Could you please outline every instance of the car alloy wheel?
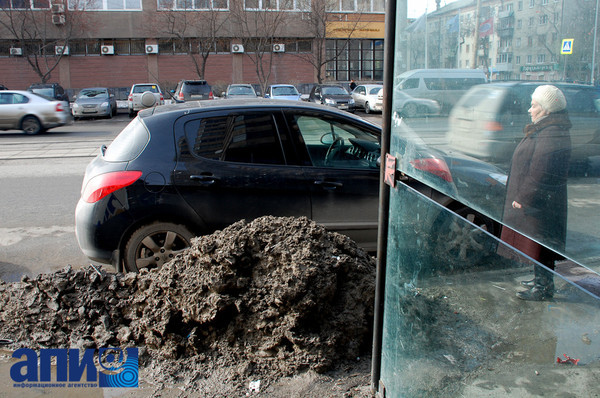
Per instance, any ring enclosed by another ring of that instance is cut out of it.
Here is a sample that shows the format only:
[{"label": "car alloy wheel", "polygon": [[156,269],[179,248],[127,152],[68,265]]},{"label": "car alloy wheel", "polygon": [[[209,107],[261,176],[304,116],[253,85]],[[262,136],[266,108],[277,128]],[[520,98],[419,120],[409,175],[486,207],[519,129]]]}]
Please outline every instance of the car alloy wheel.
[{"label": "car alloy wheel", "polygon": [[125,270],[129,272],[137,272],[141,269],[146,268],[150,269],[155,268],[159,268],[190,246],[191,239],[193,235],[185,226],[171,223],[166,223],[158,222],[141,227],[133,233],[126,246],[124,258],[125,264]]},{"label": "car alloy wheel", "polygon": [[34,116],[26,116],[23,120],[21,125],[22,129],[26,134],[31,135],[37,134],[41,132],[42,131],[42,127],[40,121]]},{"label": "car alloy wheel", "polygon": [[365,102],[365,112],[366,114],[370,114],[371,112],[371,110],[369,102]]}]

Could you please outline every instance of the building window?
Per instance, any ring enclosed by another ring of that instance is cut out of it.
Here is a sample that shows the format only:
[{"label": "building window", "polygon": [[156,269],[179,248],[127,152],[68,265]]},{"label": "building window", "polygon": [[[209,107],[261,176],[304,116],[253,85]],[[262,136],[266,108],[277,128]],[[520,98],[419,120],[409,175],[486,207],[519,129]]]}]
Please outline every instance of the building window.
[{"label": "building window", "polygon": [[526,63],[528,64],[531,64],[532,62],[532,55],[527,55],[527,59]]},{"label": "building window", "polygon": [[546,54],[538,54],[537,57],[537,63],[540,64],[545,62],[546,60]]},{"label": "building window", "polygon": [[515,42],[515,46],[517,47],[521,47],[521,38],[519,37],[520,38],[516,38]]},{"label": "building window", "polygon": [[520,56],[516,56],[515,58],[515,62],[516,64],[520,64],[521,62],[521,58]]},{"label": "building window", "polygon": [[73,9],[88,11],[104,11],[137,10],[142,10],[141,0],[89,0],[84,2],[80,2],[76,0],[69,0],[69,10],[75,10]]},{"label": "building window", "polygon": [[514,4],[510,3],[506,5],[506,10],[509,11],[513,11],[513,5]]},{"label": "building window", "polygon": [[535,5],[535,0],[530,0],[529,5],[530,8],[533,8]]},{"label": "building window", "polygon": [[308,11],[310,10],[310,0],[244,0],[244,8],[247,10],[269,10]]},{"label": "building window", "polygon": [[3,9],[46,9],[50,8],[50,0],[0,0],[0,8]]},{"label": "building window", "polygon": [[547,5],[548,4],[548,0],[542,0],[541,4],[543,5]]},{"label": "building window", "polygon": [[157,6],[159,10],[225,10],[229,9],[229,0],[158,0],[158,4]]},{"label": "building window", "polygon": [[534,25],[534,17],[530,17],[529,20],[529,25],[530,27]]},{"label": "building window", "polygon": [[548,15],[545,14],[540,16],[539,21],[540,25],[543,25],[548,23]]},{"label": "building window", "polygon": [[528,42],[527,46],[530,47],[534,46],[533,45],[533,39],[530,35],[530,37],[528,37]]},{"label": "building window", "polygon": [[522,11],[523,9],[523,1],[518,1],[518,11]]},{"label": "building window", "polygon": [[[328,11],[333,12],[379,12],[377,13],[385,12],[385,0],[333,0],[328,3]],[[310,0],[305,0],[308,4],[308,9],[310,9]]]},{"label": "building window", "polygon": [[328,79],[340,81],[347,81],[351,79],[360,80],[373,80],[375,81],[383,79],[383,40],[327,40],[326,45],[326,55],[328,59],[332,59],[326,64],[326,75]]},{"label": "building window", "polygon": [[520,19],[518,20],[517,21],[517,29],[522,29],[522,20]]},{"label": "building window", "polygon": [[538,44],[540,45],[544,45],[546,42],[546,35],[544,34],[540,34],[542,35],[538,35]]}]

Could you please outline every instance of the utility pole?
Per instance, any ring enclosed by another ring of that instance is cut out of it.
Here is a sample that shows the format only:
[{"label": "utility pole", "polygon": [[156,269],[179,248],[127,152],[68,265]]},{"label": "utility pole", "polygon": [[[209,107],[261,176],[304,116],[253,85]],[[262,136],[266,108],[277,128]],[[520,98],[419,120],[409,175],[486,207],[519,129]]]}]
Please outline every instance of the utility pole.
[{"label": "utility pole", "polygon": [[473,54],[472,61],[472,69],[476,69],[478,67],[477,63],[479,46],[479,36],[480,16],[481,0],[477,0],[477,3],[475,17],[475,34]]}]

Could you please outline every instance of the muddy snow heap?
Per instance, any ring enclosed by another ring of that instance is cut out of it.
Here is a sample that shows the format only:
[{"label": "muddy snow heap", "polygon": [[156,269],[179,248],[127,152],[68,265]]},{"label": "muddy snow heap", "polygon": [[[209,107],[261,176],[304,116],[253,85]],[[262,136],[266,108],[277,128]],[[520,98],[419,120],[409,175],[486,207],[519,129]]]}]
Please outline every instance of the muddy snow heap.
[{"label": "muddy snow heap", "polygon": [[244,366],[242,373],[288,375],[303,369],[326,371],[339,361],[356,358],[370,341],[375,277],[374,260],[346,236],[330,232],[305,218],[262,217],[249,223],[241,221],[211,235],[194,239],[190,248],[160,269],[125,275],[108,273],[101,269],[87,267],[77,270],[69,268],[33,279],[25,277],[19,283],[0,284],[0,338],[14,339],[14,347],[143,347],[145,363],[156,369],[168,362],[167,373],[176,378],[194,367],[198,374],[218,366]]}]

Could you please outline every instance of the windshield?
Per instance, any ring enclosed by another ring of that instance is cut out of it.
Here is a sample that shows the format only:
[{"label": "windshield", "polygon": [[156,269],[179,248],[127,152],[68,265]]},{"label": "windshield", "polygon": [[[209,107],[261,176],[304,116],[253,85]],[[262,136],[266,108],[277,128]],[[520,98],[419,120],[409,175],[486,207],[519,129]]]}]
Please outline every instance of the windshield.
[{"label": "windshield", "polygon": [[299,95],[299,94],[295,87],[291,86],[282,86],[278,87],[273,87],[272,89],[273,95],[281,96],[288,95]]},{"label": "windshield", "polygon": [[86,90],[81,90],[79,94],[79,98],[108,98],[108,94],[107,90],[103,89],[84,89]]},{"label": "windshield", "polygon": [[348,93],[343,87],[339,86],[324,86],[322,89],[323,94],[330,95],[348,95]]}]

